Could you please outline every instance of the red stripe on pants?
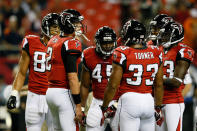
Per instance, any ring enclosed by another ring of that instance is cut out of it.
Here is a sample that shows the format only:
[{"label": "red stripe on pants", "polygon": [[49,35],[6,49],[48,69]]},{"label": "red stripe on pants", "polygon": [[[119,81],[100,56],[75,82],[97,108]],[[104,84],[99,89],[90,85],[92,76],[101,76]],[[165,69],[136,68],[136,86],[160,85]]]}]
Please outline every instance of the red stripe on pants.
[{"label": "red stripe on pants", "polygon": [[79,125],[80,124],[76,123],[76,131],[79,131]]},{"label": "red stripe on pants", "polygon": [[181,124],[181,120],[179,119],[178,125],[176,131],[180,131]]}]

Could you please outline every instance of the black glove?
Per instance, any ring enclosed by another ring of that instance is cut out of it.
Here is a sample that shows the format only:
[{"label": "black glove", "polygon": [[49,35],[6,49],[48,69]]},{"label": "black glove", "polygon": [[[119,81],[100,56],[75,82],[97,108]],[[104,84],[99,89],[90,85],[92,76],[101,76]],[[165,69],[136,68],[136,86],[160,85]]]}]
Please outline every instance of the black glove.
[{"label": "black glove", "polygon": [[7,103],[7,107],[8,109],[12,109],[16,108],[16,104],[17,100],[16,102],[16,96],[10,96]]}]

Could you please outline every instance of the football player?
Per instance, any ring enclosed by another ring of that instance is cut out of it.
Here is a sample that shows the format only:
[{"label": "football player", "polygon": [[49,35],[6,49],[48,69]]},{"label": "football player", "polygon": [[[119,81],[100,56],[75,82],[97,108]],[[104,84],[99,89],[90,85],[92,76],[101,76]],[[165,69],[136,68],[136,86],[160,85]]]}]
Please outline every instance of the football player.
[{"label": "football player", "polygon": [[48,83],[45,65],[46,60],[45,57],[45,52],[47,44],[47,43],[52,36],[59,34],[58,20],[59,14],[53,13],[48,13],[42,20],[42,24],[41,29],[43,36],[42,38],[38,36],[33,35],[29,35],[24,38],[22,44],[22,54],[19,63],[19,71],[17,74],[13,83],[13,87],[10,98],[9,99],[7,103],[7,105],[8,109],[12,109],[16,108],[16,99],[18,96],[19,92],[23,86],[28,69],[29,69],[28,90],[27,100],[26,103],[25,118],[27,131],[41,131],[41,128],[43,123],[45,119],[47,120],[48,130],[51,131],[53,130],[52,123],[51,119],[52,120],[45,97],[47,88],[48,88]]},{"label": "football player", "polygon": [[151,20],[150,25],[149,35],[147,41],[148,41],[147,44],[150,45],[157,45],[157,37],[160,30],[160,29],[168,23],[171,22],[173,22],[173,18],[165,14],[159,14],[152,19],[154,20]]},{"label": "football player", "polygon": [[[89,91],[89,87],[92,86],[93,95],[93,99],[87,114],[86,122],[87,122],[86,130],[89,131],[104,131],[107,125],[107,123],[112,123],[109,121],[105,121],[105,122],[101,127],[100,124],[100,120],[102,117],[102,113],[99,106],[102,104],[104,95],[104,91],[111,73],[112,65],[112,53],[116,46],[117,45],[116,40],[116,33],[111,28],[107,26],[102,26],[104,27],[99,28],[95,35],[95,40],[96,46],[93,46],[88,48],[83,51],[82,58],[83,63],[81,79],[81,87],[82,105],[84,108],[88,95]],[[117,98],[117,95],[112,102],[109,104],[111,105],[114,103]],[[109,120],[110,120],[114,117],[110,116]],[[111,115],[114,113],[115,115],[115,111],[113,112],[112,110]]]},{"label": "football player", "polygon": [[[146,30],[143,24],[135,20],[131,19],[124,24],[122,31],[122,37],[125,42],[125,46],[121,46],[115,49],[113,53],[113,57],[112,72],[104,94],[104,100],[101,109],[103,113],[103,117],[101,122],[105,119],[105,115],[109,108],[109,103],[113,98],[118,87],[119,87],[120,99],[119,97],[118,106],[115,116],[118,120],[116,120],[118,123],[121,131],[153,131],[155,128],[154,122],[155,122],[154,114],[155,112],[154,108],[157,110],[161,108],[163,92],[163,75],[162,52],[155,46],[149,46],[147,47],[144,43]],[[151,94],[153,85],[154,85],[155,95],[155,103]],[[161,112],[156,112],[157,116]]]},{"label": "football player", "polygon": [[158,36],[158,46],[162,46],[163,47],[164,55],[164,65],[163,69],[164,75],[164,89],[163,104],[165,105],[162,109],[165,119],[164,123],[161,124],[161,126],[156,126],[156,130],[159,131],[167,131],[165,130],[172,131],[181,131],[182,129],[182,120],[184,108],[184,100],[182,95],[182,91],[184,84],[183,85],[183,80],[193,59],[194,55],[194,53],[193,49],[192,49],[181,42],[184,38],[184,29],[182,25],[178,23],[172,22],[170,22],[161,29]]},{"label": "football player", "polygon": [[78,10],[70,9],[65,9],[63,12],[72,14],[73,16],[72,22],[75,28],[75,30],[74,37],[79,40],[80,40],[80,38],[87,40],[85,41],[90,41],[85,35],[86,31],[86,27],[82,22],[84,18],[80,13],[81,12],[76,11]]},{"label": "football player", "polygon": [[[147,43],[147,45],[157,45],[157,38],[159,34],[160,30],[161,29],[170,22],[173,22],[174,21],[173,18],[165,14],[158,14],[157,16],[153,18],[153,19],[150,23],[150,32],[147,40],[150,40]],[[190,82],[190,77],[191,77],[189,73],[188,72],[186,76],[185,74],[184,82],[185,80],[185,83],[183,87],[181,88],[184,88],[182,92],[186,92],[184,91],[189,89],[188,88],[192,85],[189,84]],[[160,45],[159,48],[163,51],[162,47]],[[186,84],[187,82],[188,84]]]},{"label": "football player", "polygon": [[[173,18],[165,14],[158,14],[158,15],[154,17],[152,21],[150,23],[150,31],[147,41],[148,39],[147,45],[157,45],[157,39],[160,29],[170,22],[173,22],[174,21]],[[191,76],[190,76],[189,72],[188,72],[185,79],[184,78],[184,82],[185,80],[187,84],[189,82],[190,83],[190,80],[189,79],[190,79]],[[189,80],[189,81],[188,82],[186,81],[188,80]]]},{"label": "football player", "polygon": [[75,28],[74,24],[79,23],[83,20],[81,15],[77,18],[72,14],[68,12],[63,11],[60,15],[59,20],[58,20],[61,33],[49,40],[47,47],[46,62],[46,70],[48,71],[47,75],[48,77],[49,87],[46,93],[46,97],[48,105],[50,109],[53,117],[54,127],[55,130],[70,131],[74,131],[78,129],[78,122],[80,122],[82,118],[81,104],[79,80],[78,81],[77,69],[79,57],[81,56],[82,46],[78,40],[73,37],[75,33]]}]

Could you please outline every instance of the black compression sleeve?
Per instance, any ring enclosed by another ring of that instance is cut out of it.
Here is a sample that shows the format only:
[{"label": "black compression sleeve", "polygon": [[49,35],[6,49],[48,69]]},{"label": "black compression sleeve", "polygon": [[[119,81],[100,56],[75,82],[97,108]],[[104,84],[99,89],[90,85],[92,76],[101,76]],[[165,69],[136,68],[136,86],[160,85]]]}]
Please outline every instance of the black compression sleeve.
[{"label": "black compression sleeve", "polygon": [[77,59],[80,57],[81,53],[79,50],[65,50],[65,46],[64,43],[61,50],[61,54],[64,65],[66,72],[66,73],[77,72]]},{"label": "black compression sleeve", "polygon": [[73,54],[66,54],[65,57],[65,64],[66,72],[68,73],[73,72],[77,72],[77,60],[78,56]]}]

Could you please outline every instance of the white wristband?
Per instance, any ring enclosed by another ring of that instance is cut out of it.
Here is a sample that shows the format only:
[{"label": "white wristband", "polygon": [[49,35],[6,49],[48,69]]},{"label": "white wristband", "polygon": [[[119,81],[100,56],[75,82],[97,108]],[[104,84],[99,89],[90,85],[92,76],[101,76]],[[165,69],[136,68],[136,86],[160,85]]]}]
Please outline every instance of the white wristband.
[{"label": "white wristband", "polygon": [[84,112],[85,108],[83,107],[81,107],[82,112]]},{"label": "white wristband", "polygon": [[182,79],[175,77],[174,76],[175,79],[182,83],[184,81]]},{"label": "white wristband", "polygon": [[118,102],[114,102],[113,105],[117,110],[118,104]]},{"label": "white wristband", "polygon": [[16,96],[16,98],[19,94],[20,93],[16,90],[12,90],[11,92],[11,96]]}]

